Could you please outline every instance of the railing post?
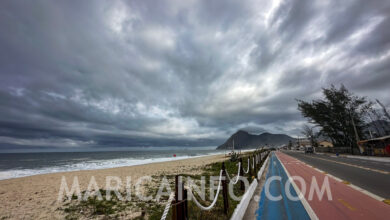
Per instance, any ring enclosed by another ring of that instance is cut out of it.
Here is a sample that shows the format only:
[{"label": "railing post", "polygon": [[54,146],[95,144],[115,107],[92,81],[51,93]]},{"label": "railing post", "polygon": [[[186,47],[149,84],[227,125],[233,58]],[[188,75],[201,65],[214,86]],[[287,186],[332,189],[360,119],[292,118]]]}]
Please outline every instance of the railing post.
[{"label": "railing post", "polygon": [[224,212],[227,216],[228,212],[229,205],[228,198],[228,190],[226,176],[226,171],[225,164],[223,161],[222,166],[222,190],[224,205]]},{"label": "railing post", "polygon": [[264,153],[262,151],[260,159],[260,164],[262,164],[263,158]]},{"label": "railing post", "polygon": [[[172,219],[176,220],[180,220],[184,219],[183,212],[183,206],[184,206],[182,201],[183,199],[183,184],[180,177],[177,174],[175,177],[175,204],[172,206],[176,208],[172,210],[176,211],[175,212],[172,216]],[[174,217],[175,214],[175,219]]]},{"label": "railing post", "polygon": [[188,190],[184,189],[184,182],[183,184],[183,197],[184,203],[182,204],[183,206],[183,211],[185,219],[188,219],[188,206],[187,195],[187,191]]},{"label": "railing post", "polygon": [[178,202],[174,199],[172,202],[172,220],[177,220],[177,208],[175,204]]},{"label": "railing post", "polygon": [[[240,159],[240,164],[241,162],[240,171],[240,176],[241,178],[244,174],[243,169],[243,161],[241,157]],[[243,181],[240,181],[240,188],[241,190],[245,190],[245,186]]]},{"label": "railing post", "polygon": [[176,175],[175,178],[175,196],[172,202],[172,220],[176,220],[178,219],[177,212],[177,205],[176,205],[178,202],[178,175]]},{"label": "railing post", "polygon": [[254,162],[255,168],[254,168],[256,171],[257,167],[257,154],[255,154],[254,157]]},{"label": "railing post", "polygon": [[254,175],[256,179],[257,177],[257,162],[256,159],[257,161],[257,157],[255,154],[254,157]]},{"label": "railing post", "polygon": [[252,178],[252,174],[251,170],[252,172],[251,163],[251,156],[249,156],[248,159],[248,163],[249,171],[248,171],[250,178]]}]

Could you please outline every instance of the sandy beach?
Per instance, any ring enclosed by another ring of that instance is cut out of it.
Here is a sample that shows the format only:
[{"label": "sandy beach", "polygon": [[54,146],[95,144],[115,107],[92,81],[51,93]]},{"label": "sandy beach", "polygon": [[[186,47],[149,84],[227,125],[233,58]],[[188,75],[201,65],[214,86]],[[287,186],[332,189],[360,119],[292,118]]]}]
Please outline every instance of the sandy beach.
[{"label": "sandy beach", "polygon": [[64,204],[57,201],[61,183],[61,179],[65,177],[70,189],[74,177],[77,176],[81,190],[86,190],[92,176],[94,176],[99,187],[103,189],[105,186],[107,176],[117,176],[124,181],[129,175],[134,182],[140,177],[145,176],[149,176],[172,175],[181,173],[192,174],[199,172],[199,168],[211,163],[224,160],[226,158],[222,155],[214,155],[180,160],[133,166],[105,169],[55,173],[3,180],[0,181],[0,219],[63,219],[64,215],[62,211],[58,210]]}]

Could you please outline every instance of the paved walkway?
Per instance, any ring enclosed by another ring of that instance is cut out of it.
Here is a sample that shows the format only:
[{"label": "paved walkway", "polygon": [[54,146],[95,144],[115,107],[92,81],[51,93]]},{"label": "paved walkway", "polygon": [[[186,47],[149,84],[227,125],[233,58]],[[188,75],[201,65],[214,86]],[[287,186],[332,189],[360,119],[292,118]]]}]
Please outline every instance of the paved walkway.
[{"label": "paved walkway", "polygon": [[[256,211],[257,219],[268,219],[272,220],[277,219],[297,219],[301,220],[310,219],[310,218],[301,202],[299,201],[293,201],[288,199],[286,193],[285,189],[285,185],[288,179],[287,175],[279,161],[273,153],[270,158],[269,169],[267,175],[268,180],[272,177],[281,177],[281,180],[275,180],[270,182],[269,189],[270,194],[275,197],[282,196],[282,199],[278,201],[272,201],[266,197],[265,189],[266,183],[263,187],[259,203],[259,207]],[[293,187],[290,185],[289,192],[296,198],[297,194]]]},{"label": "paved walkway", "polygon": [[[390,219],[390,206],[367,195],[362,193],[343,183],[325,175],[326,174],[320,172],[298,160],[281,152],[277,152],[276,154],[291,176],[301,176],[306,184],[306,190],[305,197],[311,207],[319,219],[329,219],[333,220],[338,219]],[[315,177],[320,190],[325,178],[328,178],[331,194],[331,198],[328,198],[325,192],[321,201],[315,192],[313,199],[309,199],[309,191],[313,177]],[[302,192],[302,187],[297,180],[296,182],[299,188]]]}]

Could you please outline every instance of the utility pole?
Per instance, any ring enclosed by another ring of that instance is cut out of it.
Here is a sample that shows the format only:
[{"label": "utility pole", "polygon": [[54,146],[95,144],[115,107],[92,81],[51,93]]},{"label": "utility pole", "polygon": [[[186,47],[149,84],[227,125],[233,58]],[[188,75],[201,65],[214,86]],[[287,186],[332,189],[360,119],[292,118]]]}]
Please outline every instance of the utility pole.
[{"label": "utility pole", "polygon": [[[355,124],[354,120],[352,116],[351,112],[350,110],[350,115],[354,131],[356,140],[356,144],[360,141],[359,138]],[[351,153],[354,154],[353,151],[353,145],[351,145]],[[360,152],[360,149],[359,150]]]}]

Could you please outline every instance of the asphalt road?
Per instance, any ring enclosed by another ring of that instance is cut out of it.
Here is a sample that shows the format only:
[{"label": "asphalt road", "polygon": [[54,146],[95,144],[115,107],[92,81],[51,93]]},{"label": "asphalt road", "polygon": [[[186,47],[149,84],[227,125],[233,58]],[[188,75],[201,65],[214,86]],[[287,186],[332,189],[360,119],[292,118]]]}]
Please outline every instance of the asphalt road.
[{"label": "asphalt road", "polygon": [[[378,219],[388,220],[390,215],[390,206],[382,201],[379,201],[349,186],[332,178],[328,178],[329,184],[325,190],[330,193],[327,193],[323,196],[313,196],[312,198],[306,189],[304,196],[307,202],[310,205],[311,209],[307,209],[308,213],[315,213],[318,219],[325,220],[343,219],[356,220]],[[300,176],[307,187],[312,185],[314,177],[319,183],[323,183],[327,175],[321,172],[317,172],[311,167],[305,164],[300,160],[280,152],[276,152],[277,155],[280,161],[291,176]],[[301,184],[298,188],[302,191],[303,188]]]},{"label": "asphalt road", "polygon": [[386,199],[390,199],[390,163],[386,162],[379,162],[359,159],[338,157],[333,157],[325,155],[307,154],[290,151],[283,151],[283,152],[304,162],[326,172],[343,180],[345,180],[359,187]]}]

